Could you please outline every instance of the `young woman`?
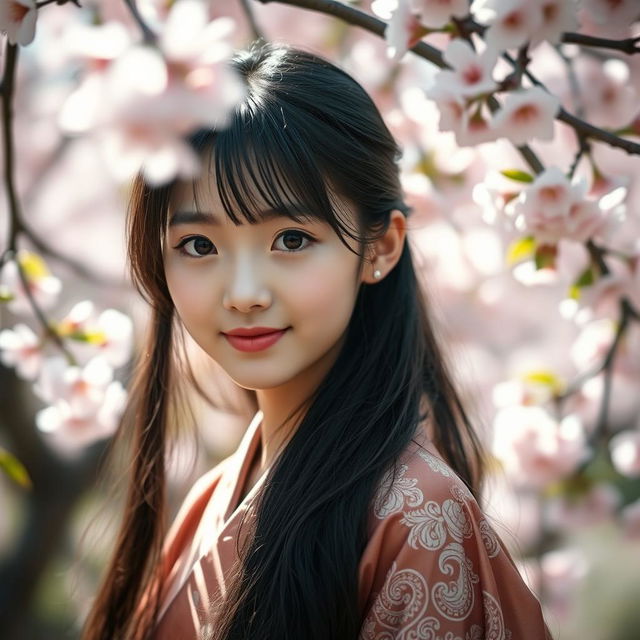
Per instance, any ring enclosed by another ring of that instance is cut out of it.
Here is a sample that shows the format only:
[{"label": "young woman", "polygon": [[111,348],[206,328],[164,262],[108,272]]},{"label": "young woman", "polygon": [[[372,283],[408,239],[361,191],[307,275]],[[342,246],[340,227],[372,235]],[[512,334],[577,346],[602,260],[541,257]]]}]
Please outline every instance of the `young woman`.
[{"label": "young woman", "polygon": [[[483,469],[481,448],[457,395],[435,339],[406,238],[407,214],[398,177],[398,148],[367,93],[348,75],[315,55],[283,46],[257,45],[233,59],[248,89],[228,128],[197,133],[191,141],[205,164],[201,178],[154,189],[137,179],[130,211],[129,252],[134,280],[153,307],[152,329],[131,398],[135,441],[128,504],[114,556],[85,627],[85,639],[339,640],[409,638],[452,640],[533,640],[550,638],[537,600],[523,583],[512,559],[478,507]],[[171,356],[175,329],[182,326],[239,387],[246,390],[254,417],[236,453],[196,481],[166,536],[163,531],[165,434],[177,375]]]}]

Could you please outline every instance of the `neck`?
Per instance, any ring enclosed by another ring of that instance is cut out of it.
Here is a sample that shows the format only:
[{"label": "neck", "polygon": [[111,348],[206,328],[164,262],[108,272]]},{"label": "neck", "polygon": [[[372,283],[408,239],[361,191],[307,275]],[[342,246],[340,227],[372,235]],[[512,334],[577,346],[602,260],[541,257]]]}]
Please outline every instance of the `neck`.
[{"label": "neck", "polygon": [[259,407],[263,414],[262,422],[260,427],[261,435],[261,456],[259,473],[269,468],[294,434],[306,412],[310,398],[326,375],[333,364],[344,340],[340,340],[333,348],[306,370],[301,372],[293,379],[277,387],[266,389],[257,389],[256,394]]}]

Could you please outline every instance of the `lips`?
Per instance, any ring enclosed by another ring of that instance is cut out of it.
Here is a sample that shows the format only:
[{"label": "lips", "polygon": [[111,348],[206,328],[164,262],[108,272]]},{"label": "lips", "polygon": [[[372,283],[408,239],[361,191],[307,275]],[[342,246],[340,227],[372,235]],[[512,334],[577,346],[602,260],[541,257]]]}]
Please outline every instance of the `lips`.
[{"label": "lips", "polygon": [[233,330],[227,333],[223,333],[228,342],[236,349],[243,352],[254,352],[261,351],[268,348],[277,342],[286,332],[289,328],[281,330],[268,328],[256,327],[257,328],[246,329],[242,328]]}]

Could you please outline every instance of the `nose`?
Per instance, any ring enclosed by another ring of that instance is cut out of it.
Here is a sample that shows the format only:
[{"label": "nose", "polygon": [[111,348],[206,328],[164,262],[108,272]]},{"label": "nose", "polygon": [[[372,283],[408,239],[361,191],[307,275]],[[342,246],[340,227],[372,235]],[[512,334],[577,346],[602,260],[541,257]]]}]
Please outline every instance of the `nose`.
[{"label": "nose", "polygon": [[272,300],[272,295],[264,277],[264,268],[249,256],[238,256],[234,261],[226,279],[226,283],[223,299],[223,305],[225,309],[239,311],[245,313],[270,307]]}]

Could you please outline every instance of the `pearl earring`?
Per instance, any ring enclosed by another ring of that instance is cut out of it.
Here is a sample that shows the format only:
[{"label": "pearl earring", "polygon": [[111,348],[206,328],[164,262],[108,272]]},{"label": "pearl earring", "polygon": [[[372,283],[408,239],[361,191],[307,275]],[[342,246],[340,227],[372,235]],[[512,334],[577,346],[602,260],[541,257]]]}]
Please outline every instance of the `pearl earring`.
[{"label": "pearl earring", "polygon": [[373,277],[376,279],[379,279],[381,276],[382,275],[380,270],[376,269],[373,273]]}]

